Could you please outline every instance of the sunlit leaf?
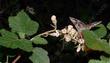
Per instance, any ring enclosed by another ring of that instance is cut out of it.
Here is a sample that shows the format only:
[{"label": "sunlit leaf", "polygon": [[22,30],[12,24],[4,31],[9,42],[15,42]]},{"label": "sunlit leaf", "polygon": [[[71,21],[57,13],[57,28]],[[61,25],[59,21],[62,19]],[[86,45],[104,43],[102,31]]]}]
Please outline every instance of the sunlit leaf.
[{"label": "sunlit leaf", "polygon": [[36,44],[47,44],[48,43],[47,40],[39,36],[34,36],[36,37],[32,38],[33,43]]},{"label": "sunlit leaf", "polygon": [[107,31],[105,27],[103,27],[105,26],[101,24],[96,26],[98,29],[93,31],[98,35],[99,39],[100,38],[104,37],[106,35]]},{"label": "sunlit leaf", "polygon": [[103,41],[100,39],[98,37],[93,31],[92,31],[87,30],[83,31],[85,41],[88,47],[93,49],[96,50],[104,51],[110,54],[110,47],[108,43]]},{"label": "sunlit leaf", "polygon": [[36,48],[33,49],[33,53],[32,56],[29,57],[30,60],[34,63],[50,63],[49,59],[48,54],[44,49],[36,47]]},{"label": "sunlit leaf", "polygon": [[20,12],[16,15],[18,16],[13,16],[9,17],[9,25],[12,30],[13,31],[19,33],[23,33],[27,35],[32,35],[36,33],[38,29],[38,23],[30,19],[28,15],[23,11]]}]

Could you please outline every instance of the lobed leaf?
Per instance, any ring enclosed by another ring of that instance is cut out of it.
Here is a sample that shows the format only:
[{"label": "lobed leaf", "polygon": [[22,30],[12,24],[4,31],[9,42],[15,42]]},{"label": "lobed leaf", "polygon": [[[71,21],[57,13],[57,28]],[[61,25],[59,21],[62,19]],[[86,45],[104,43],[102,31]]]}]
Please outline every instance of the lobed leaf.
[{"label": "lobed leaf", "polygon": [[6,47],[10,48],[8,47],[13,48],[18,48],[16,47],[17,46],[13,47],[13,42],[14,42],[16,41],[12,39],[17,39],[18,38],[17,35],[11,32],[7,31],[3,29],[1,30],[0,31],[2,37],[0,37],[0,45]]},{"label": "lobed leaf", "polygon": [[23,33],[27,35],[32,35],[36,33],[38,29],[38,25],[39,27],[38,23],[30,19],[28,15],[23,11],[23,10],[17,14],[17,16],[12,17],[14,16],[9,17],[9,25],[12,30],[13,31],[19,33],[17,34],[21,33],[23,34]]},{"label": "lobed leaf", "polygon": [[33,43],[36,44],[47,44],[47,40],[39,36],[34,36],[36,37],[32,38]]},{"label": "lobed leaf", "polygon": [[30,60],[34,63],[50,63],[49,59],[48,54],[44,49],[36,47],[36,48],[33,49],[33,53],[32,56],[29,57]]},{"label": "lobed leaf", "polygon": [[1,33],[2,37],[8,37],[14,39],[18,39],[18,37],[15,33],[7,31],[8,30],[3,29],[1,30],[0,31],[0,35]]},{"label": "lobed leaf", "polygon": [[19,42],[16,43],[16,47],[18,44],[19,46],[17,47],[25,51],[30,52],[31,52],[33,48],[32,43],[31,41],[25,39],[21,39],[17,41]]},{"label": "lobed leaf", "polygon": [[86,30],[84,31],[83,32],[85,41],[88,47],[94,49],[94,50],[105,51],[105,52],[110,54],[110,47],[108,43],[103,41],[100,39],[98,37],[93,31]]},{"label": "lobed leaf", "polygon": [[12,38],[6,37],[0,37],[0,45],[8,48],[12,48],[13,49],[18,48],[18,45],[16,46],[17,41],[15,41],[17,40]]},{"label": "lobed leaf", "polygon": [[105,36],[107,32],[107,31],[103,24],[102,24],[95,26],[99,28],[100,29],[94,30],[94,34],[95,32],[99,38],[101,38]]},{"label": "lobed leaf", "polygon": [[32,46],[32,42],[25,39],[15,39],[7,37],[0,37],[0,45],[5,47],[15,49],[19,48],[25,51],[30,52],[32,51],[33,47]]}]

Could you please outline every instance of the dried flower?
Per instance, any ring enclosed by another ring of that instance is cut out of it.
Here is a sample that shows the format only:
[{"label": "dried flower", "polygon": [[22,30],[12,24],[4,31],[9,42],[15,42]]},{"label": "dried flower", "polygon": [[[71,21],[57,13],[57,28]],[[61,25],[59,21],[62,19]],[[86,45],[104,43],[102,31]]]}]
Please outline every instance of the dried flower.
[{"label": "dried flower", "polygon": [[57,20],[55,15],[52,15],[51,18],[52,23],[56,26],[57,24]]}]

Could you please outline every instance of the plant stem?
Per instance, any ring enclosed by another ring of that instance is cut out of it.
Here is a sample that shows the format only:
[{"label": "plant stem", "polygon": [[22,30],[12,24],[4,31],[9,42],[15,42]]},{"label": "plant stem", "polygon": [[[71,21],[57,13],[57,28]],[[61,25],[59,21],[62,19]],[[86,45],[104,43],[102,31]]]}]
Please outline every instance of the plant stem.
[{"label": "plant stem", "polygon": [[12,63],[16,63],[21,57],[21,55],[18,55],[12,62]]},{"label": "plant stem", "polygon": [[6,60],[6,62],[4,63],[8,63],[9,57],[7,55]]}]

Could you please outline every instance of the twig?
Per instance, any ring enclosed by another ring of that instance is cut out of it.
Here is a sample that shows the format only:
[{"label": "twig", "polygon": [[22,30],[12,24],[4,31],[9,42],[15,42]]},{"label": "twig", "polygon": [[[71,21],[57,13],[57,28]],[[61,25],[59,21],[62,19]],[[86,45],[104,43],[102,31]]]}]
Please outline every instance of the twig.
[{"label": "twig", "polygon": [[38,36],[42,36],[47,34],[48,35],[50,33],[56,31],[54,30],[49,30],[51,31],[47,31],[38,35]]},{"label": "twig", "polygon": [[4,63],[8,63],[9,57],[7,55],[6,60],[6,62]]},{"label": "twig", "polygon": [[[46,35],[46,38],[49,34],[50,33],[56,31],[54,30],[49,30],[51,31],[47,31],[43,33],[36,35],[38,36],[42,36]],[[34,37],[30,39],[32,41]]]},{"label": "twig", "polygon": [[21,55],[19,55],[11,62],[14,63],[15,63],[20,59]]}]

